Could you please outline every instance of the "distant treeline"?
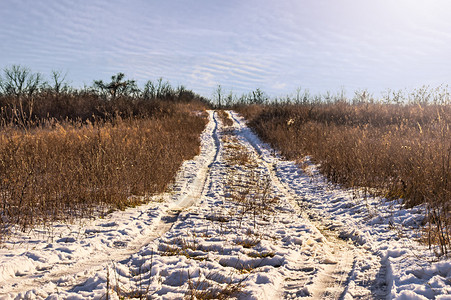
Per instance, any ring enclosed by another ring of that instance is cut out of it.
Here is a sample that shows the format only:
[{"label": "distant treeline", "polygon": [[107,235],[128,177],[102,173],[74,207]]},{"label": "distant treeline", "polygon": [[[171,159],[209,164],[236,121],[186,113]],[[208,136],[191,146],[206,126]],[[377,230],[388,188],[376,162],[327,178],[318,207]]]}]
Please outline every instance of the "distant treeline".
[{"label": "distant treeline", "polygon": [[228,93],[219,85],[213,90],[212,99],[208,99],[197,94],[181,85],[174,87],[168,82],[160,78],[155,81],[148,80],[143,87],[139,87],[135,80],[126,79],[125,73],[118,73],[111,77],[111,81],[93,80],[92,85],[77,89],[69,85],[66,80],[66,75],[58,71],[53,71],[48,78],[23,66],[13,65],[4,68],[0,74],[0,121],[10,123],[38,122],[45,119],[70,120],[104,119],[114,117],[149,116],[158,111],[164,110],[164,103],[195,102],[209,107],[228,108],[251,105],[298,104],[320,104],[342,102],[353,104],[364,103],[405,104],[436,104],[443,105],[450,104],[451,95],[448,86],[440,86],[436,88],[425,86],[412,91],[394,90],[386,90],[378,99],[366,90],[358,90],[349,98],[344,91],[336,93],[311,94],[307,89],[298,88],[293,94],[282,97],[272,98],[259,88],[239,96],[230,91]]},{"label": "distant treeline", "polygon": [[366,89],[361,89],[354,91],[351,96],[344,90],[337,92],[312,93],[307,89],[297,88],[295,92],[285,96],[271,97],[259,88],[239,96],[230,92],[226,93],[219,84],[214,92],[212,101],[219,107],[232,108],[250,105],[288,105],[292,104],[313,105],[320,105],[337,103],[358,104],[373,104],[418,105],[447,105],[451,104],[451,91],[448,85],[442,85],[435,87],[427,86],[427,85],[411,90],[396,90],[388,89],[384,91],[377,97]]},{"label": "distant treeline", "polygon": [[178,103],[196,102],[206,105],[210,105],[208,100],[181,85],[177,87],[172,86],[161,78],[156,81],[147,81],[143,88],[139,88],[134,80],[126,80],[124,73],[119,73],[111,77],[111,81],[94,80],[92,85],[79,89],[74,88],[68,85],[65,74],[61,72],[53,71],[50,78],[45,78],[39,73],[32,72],[29,68],[18,65],[14,65],[4,68],[0,78],[0,118],[4,124],[26,124],[39,122],[50,118],[58,120],[73,120],[106,119],[116,117],[145,117],[165,110],[165,102]]}]

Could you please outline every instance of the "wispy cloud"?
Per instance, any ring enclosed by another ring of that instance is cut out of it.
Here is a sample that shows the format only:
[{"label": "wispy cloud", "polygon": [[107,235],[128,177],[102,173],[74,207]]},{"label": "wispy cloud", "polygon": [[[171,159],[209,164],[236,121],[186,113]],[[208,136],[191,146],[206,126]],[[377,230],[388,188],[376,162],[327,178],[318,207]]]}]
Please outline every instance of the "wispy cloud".
[{"label": "wispy cloud", "polygon": [[22,64],[44,73],[54,69],[66,70],[75,85],[90,84],[93,79],[106,78],[117,72],[123,72],[142,83],[149,79],[163,77],[175,84],[183,84],[209,97],[217,84],[238,93],[250,91],[258,87],[273,95],[288,94],[300,86],[316,91],[363,88],[379,91],[389,88],[402,88],[423,82],[433,84],[451,81],[451,5],[442,0],[428,2],[400,0],[363,1],[355,0],[334,1],[328,0],[309,1],[289,0],[280,1],[260,0],[239,1],[233,0],[220,2],[207,0],[193,1],[184,0],[154,1],[105,0],[93,1],[25,1],[2,0],[0,4],[0,67],[12,64]]}]

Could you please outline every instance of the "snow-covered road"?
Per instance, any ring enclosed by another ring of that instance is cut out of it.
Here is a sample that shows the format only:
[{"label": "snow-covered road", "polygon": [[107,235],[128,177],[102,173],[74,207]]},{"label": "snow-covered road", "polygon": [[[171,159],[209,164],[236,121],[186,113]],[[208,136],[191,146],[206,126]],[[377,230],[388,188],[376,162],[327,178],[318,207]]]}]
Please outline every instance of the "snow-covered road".
[{"label": "snow-covered road", "polygon": [[295,299],[299,298],[330,299],[451,299],[451,264],[449,260],[437,260],[429,250],[415,241],[422,218],[422,208],[402,209],[398,203],[359,196],[356,192],[344,190],[329,184],[319,175],[315,166],[306,161],[303,169],[292,162],[283,160],[257,138],[236,113],[228,112],[233,120],[233,126],[224,126],[215,112],[209,111],[210,121],[201,137],[201,154],[184,163],[170,192],[154,196],[147,205],[112,213],[104,219],[82,220],[74,224],[62,224],[13,235],[0,250],[0,299],[117,299],[139,297],[153,299],[201,298],[227,296],[243,299]]}]

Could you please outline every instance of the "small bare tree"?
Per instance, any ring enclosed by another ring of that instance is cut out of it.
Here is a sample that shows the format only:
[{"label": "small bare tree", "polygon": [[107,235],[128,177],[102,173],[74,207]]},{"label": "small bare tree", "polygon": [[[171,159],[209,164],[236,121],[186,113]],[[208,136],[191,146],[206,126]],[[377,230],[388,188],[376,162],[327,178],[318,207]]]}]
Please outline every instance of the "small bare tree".
[{"label": "small bare tree", "polygon": [[14,96],[19,97],[25,95],[31,96],[38,90],[43,81],[42,75],[39,73],[32,73],[30,69],[19,65],[12,65],[11,67],[7,67],[3,70],[4,72],[4,77],[0,81],[0,87],[3,94],[10,96]]},{"label": "small bare tree", "polygon": [[225,106],[229,108],[233,105],[234,100],[234,96],[232,91],[231,90],[225,99]]},{"label": "small bare tree", "polygon": [[160,77],[157,82],[158,84],[156,87],[156,97],[159,99],[167,99],[172,97],[174,93],[173,89],[168,81],[163,82],[163,78]]},{"label": "small bare tree", "polygon": [[263,104],[267,102],[268,98],[264,92],[260,89],[258,88],[254,91],[252,91],[252,98],[251,102],[254,104]]},{"label": "small bare tree", "polygon": [[135,80],[123,80],[126,74],[122,73],[118,73],[110,78],[112,79],[110,83],[105,83],[101,80],[94,81],[94,87],[98,88],[103,92],[109,94],[114,99],[119,96],[134,96],[140,91],[136,84]]},{"label": "small bare tree", "polygon": [[218,107],[221,108],[222,104],[222,101],[223,93],[221,85],[218,85],[214,92],[215,94],[215,95],[217,102]]},{"label": "small bare tree", "polygon": [[43,76],[39,73],[32,73],[30,69],[19,65],[12,65],[11,67],[7,67],[3,69],[4,77],[0,78],[0,89],[4,95],[10,98],[10,104],[12,113],[15,119],[24,125],[32,117],[34,105],[34,95],[40,88],[43,83]]},{"label": "small bare tree", "polygon": [[57,71],[53,70],[52,73],[51,77],[52,83],[52,88],[54,92],[58,95],[59,94],[65,90],[67,90],[67,83],[65,82],[67,74],[68,73],[63,74],[61,71]]},{"label": "small bare tree", "polygon": [[152,81],[150,80],[148,80],[145,84],[144,89],[142,95],[143,98],[147,100],[155,99],[156,97],[156,87]]}]

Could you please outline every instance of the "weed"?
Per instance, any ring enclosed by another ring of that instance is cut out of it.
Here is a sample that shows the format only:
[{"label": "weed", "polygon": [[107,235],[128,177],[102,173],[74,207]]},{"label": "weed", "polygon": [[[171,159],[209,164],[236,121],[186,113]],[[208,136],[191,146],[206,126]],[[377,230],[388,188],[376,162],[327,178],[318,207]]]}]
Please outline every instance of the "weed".
[{"label": "weed", "polygon": [[236,210],[229,211],[232,217],[237,218],[240,229],[245,216],[251,216],[255,228],[257,224],[257,218],[264,217],[273,213],[279,199],[271,194],[272,190],[271,181],[268,174],[261,174],[258,169],[258,163],[250,150],[243,146],[235,136],[223,135],[224,147],[224,160],[230,165],[229,172],[224,183],[225,189],[225,195],[226,199],[236,204]]},{"label": "weed", "polygon": [[217,110],[218,115],[221,121],[225,126],[229,127],[233,125],[233,121],[230,117],[228,113],[224,110]]},{"label": "weed", "polygon": [[199,135],[206,123],[205,118],[191,114],[190,108],[174,104],[172,115],[143,119],[131,118],[127,119],[115,118],[110,121],[99,121],[84,123],[80,121],[53,122],[31,128],[25,131],[12,125],[5,125],[0,131],[0,226],[2,234],[8,234],[8,228],[15,226],[23,231],[38,225],[45,225],[59,220],[68,221],[84,217],[100,216],[117,209],[137,206],[148,200],[148,195],[163,192],[173,179],[183,160],[191,158],[199,152]]},{"label": "weed", "polygon": [[244,239],[239,239],[234,242],[238,245],[240,245],[245,248],[252,248],[260,243],[260,239],[258,238],[248,238]]},{"label": "weed", "polygon": [[254,252],[256,251],[248,253],[247,254],[248,256],[254,258],[271,258],[275,256],[275,253],[273,252]]},{"label": "weed", "polygon": [[233,276],[225,277],[221,274],[213,272],[198,277],[196,281],[189,278],[188,283],[188,289],[185,294],[185,299],[234,299],[238,297],[242,292],[243,288],[243,283],[247,278],[246,276],[239,280],[233,280]]},{"label": "weed", "polygon": [[[440,245],[440,252],[445,255],[450,249],[451,219],[449,214],[451,194],[451,106],[446,105],[450,99],[443,99],[432,91],[430,95],[421,90],[408,95],[404,104],[397,102],[361,102],[349,103],[341,99],[334,102],[323,102],[307,101],[297,104],[259,106],[255,105],[239,107],[239,111],[249,120],[249,124],[262,140],[270,144],[288,159],[300,160],[307,156],[320,166],[320,171],[331,181],[351,188],[362,189],[366,195],[371,194],[393,199],[402,198],[404,206],[409,207],[424,203],[428,208],[427,218],[428,240],[430,245],[436,244]],[[308,171],[308,164],[304,163],[300,165]],[[426,99],[435,99],[431,103]]]}]

